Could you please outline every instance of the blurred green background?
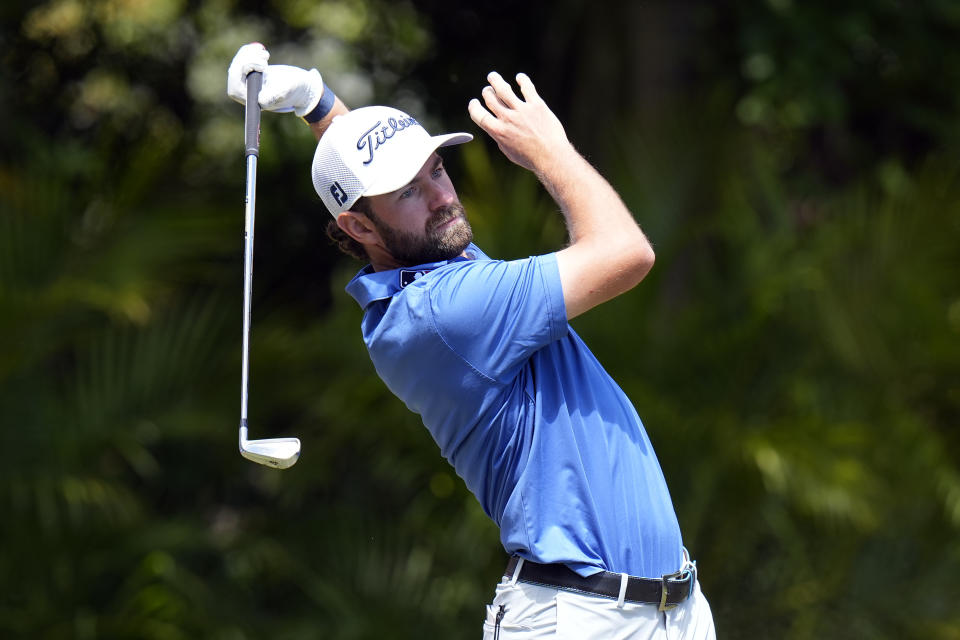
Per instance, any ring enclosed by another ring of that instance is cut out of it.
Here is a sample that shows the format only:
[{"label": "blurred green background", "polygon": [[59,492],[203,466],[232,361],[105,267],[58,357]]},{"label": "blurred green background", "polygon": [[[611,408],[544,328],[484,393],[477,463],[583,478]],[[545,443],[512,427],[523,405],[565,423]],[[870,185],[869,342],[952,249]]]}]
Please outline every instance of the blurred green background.
[{"label": "blurred green background", "polygon": [[446,155],[482,248],[504,259],[551,251],[565,241],[560,217],[535,180],[503,159],[465,114],[489,69],[530,74],[580,150],[614,183],[656,246],[657,266],[638,288],[573,323],[635,402],[658,452],[722,638],[960,638],[960,4],[953,0],[706,0],[622,2],[488,0],[463,6],[436,1],[326,0],[12,0],[0,7],[0,452],[0,638],[479,638],[485,606],[506,560],[496,533],[422,427],[377,379],[359,338],[360,309],[341,289],[360,265],[338,255],[321,231],[327,218],[308,177],[314,138],[292,115],[264,114],[259,174],[250,411],[253,437],[298,435],[303,459],[288,472],[272,471],[244,461],[235,450],[239,408],[244,165],[242,108],[225,97],[225,68],[241,43],[266,42],[274,62],[316,67],[347,104],[393,103],[418,115],[433,130],[471,130],[479,140]]}]

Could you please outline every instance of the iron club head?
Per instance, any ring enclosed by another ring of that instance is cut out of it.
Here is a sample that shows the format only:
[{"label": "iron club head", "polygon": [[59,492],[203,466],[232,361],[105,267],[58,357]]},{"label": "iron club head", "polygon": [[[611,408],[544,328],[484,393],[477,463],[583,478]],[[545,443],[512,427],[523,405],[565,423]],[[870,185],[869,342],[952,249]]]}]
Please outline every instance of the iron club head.
[{"label": "iron club head", "polygon": [[241,424],[239,431],[239,450],[243,457],[259,464],[278,469],[286,469],[293,466],[299,458],[301,446],[299,438],[277,438],[253,440],[247,440],[248,430],[244,420]]}]

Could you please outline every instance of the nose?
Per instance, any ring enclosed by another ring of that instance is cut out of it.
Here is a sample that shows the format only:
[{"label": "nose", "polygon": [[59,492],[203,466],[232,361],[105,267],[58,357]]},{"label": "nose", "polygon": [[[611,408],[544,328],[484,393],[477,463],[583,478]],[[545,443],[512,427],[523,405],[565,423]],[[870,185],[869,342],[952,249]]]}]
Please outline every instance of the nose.
[{"label": "nose", "polygon": [[434,182],[430,184],[428,196],[428,208],[432,211],[451,205],[457,201],[456,193],[451,184],[445,184],[441,182]]}]

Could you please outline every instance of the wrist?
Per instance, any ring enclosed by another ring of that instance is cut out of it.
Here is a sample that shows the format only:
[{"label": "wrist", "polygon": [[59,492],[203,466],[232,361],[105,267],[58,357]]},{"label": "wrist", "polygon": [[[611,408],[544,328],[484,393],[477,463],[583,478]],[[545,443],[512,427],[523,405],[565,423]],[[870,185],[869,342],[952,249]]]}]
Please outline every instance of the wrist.
[{"label": "wrist", "polygon": [[310,124],[316,123],[328,115],[332,109],[336,101],[336,96],[332,90],[320,79],[321,92],[319,100],[310,110],[303,114],[300,114],[304,121]]},{"label": "wrist", "polygon": [[563,144],[556,144],[548,147],[548,151],[539,154],[532,170],[542,181],[561,179],[568,174],[575,174],[582,166],[584,159],[569,140],[564,140]]}]

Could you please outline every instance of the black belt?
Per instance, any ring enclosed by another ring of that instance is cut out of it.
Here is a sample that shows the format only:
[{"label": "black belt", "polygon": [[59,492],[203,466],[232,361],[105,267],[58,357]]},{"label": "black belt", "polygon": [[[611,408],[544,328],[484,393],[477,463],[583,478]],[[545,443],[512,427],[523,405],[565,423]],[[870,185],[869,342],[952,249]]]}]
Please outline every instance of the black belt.
[{"label": "black belt", "polygon": [[[622,581],[622,574],[604,571],[584,578],[563,564],[539,564],[524,559],[517,581],[619,599]],[[624,601],[657,605],[661,611],[672,609],[687,599],[693,591],[696,580],[696,571],[691,569],[683,569],[675,573],[665,575],[660,579],[652,579],[628,576],[624,597]],[[505,577],[512,578],[519,560],[518,556],[512,556],[507,566]]]}]

